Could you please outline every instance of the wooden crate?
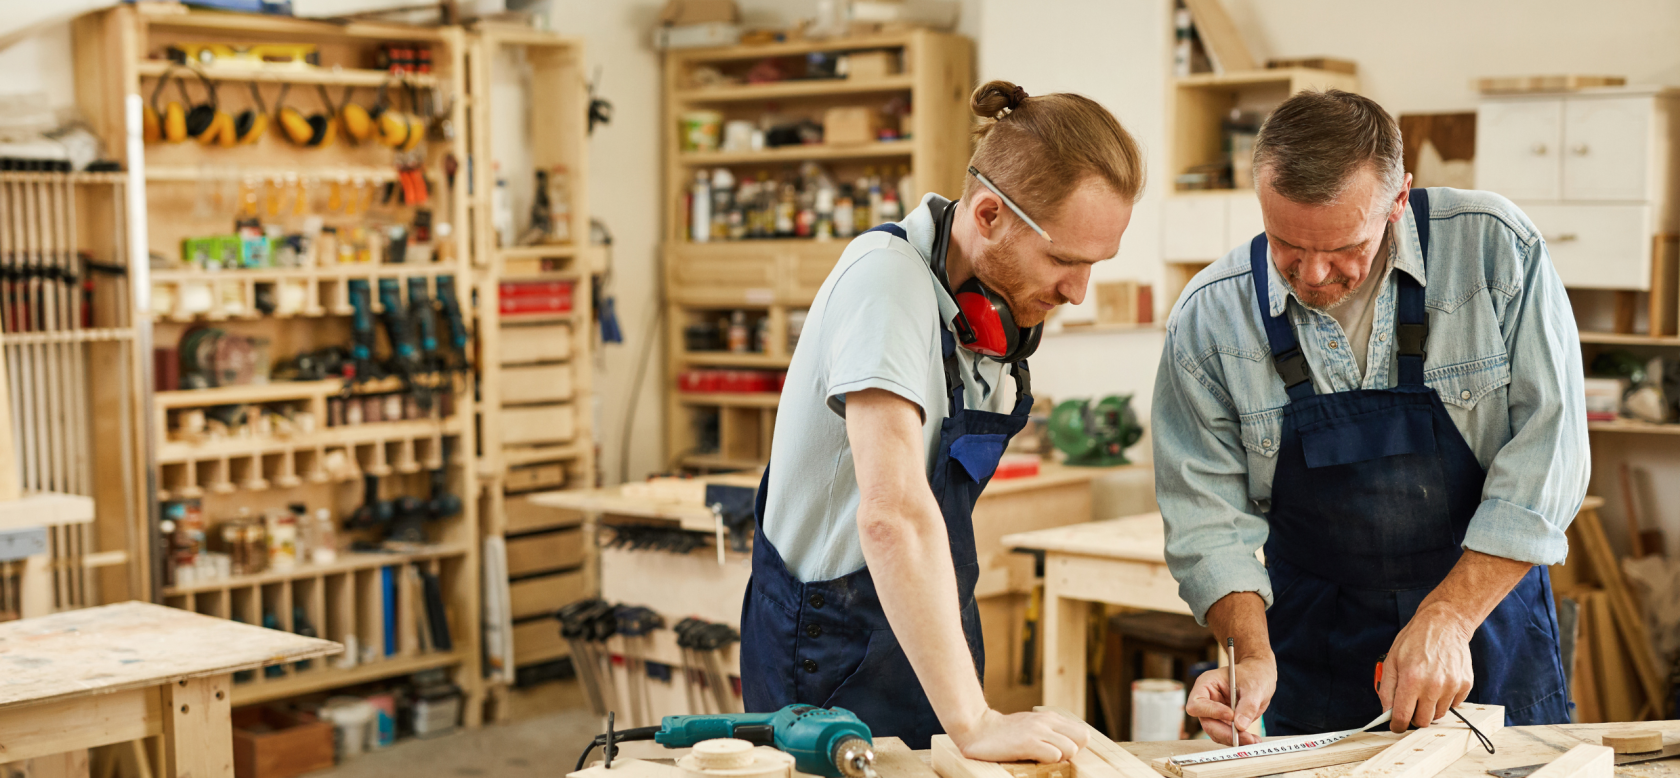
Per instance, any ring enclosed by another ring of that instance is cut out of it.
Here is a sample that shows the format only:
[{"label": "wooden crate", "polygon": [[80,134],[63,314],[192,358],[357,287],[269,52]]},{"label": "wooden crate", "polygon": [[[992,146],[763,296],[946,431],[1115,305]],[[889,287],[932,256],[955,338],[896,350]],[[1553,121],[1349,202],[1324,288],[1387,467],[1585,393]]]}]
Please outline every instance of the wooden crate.
[{"label": "wooden crate", "polygon": [[506,531],[511,534],[563,527],[570,527],[582,525],[585,517],[581,512],[568,509],[539,505],[533,502],[527,497],[517,497],[511,496],[506,499]]},{"label": "wooden crate", "polygon": [[573,365],[523,365],[504,368],[501,372],[500,400],[504,404],[548,403],[568,401],[574,398]]},{"label": "wooden crate", "polygon": [[571,441],[575,434],[576,413],[571,405],[541,406],[503,408],[500,413],[501,439],[504,446],[508,446]]},{"label": "wooden crate", "polygon": [[285,778],[332,767],[334,763],[334,726],[307,713],[296,713],[264,706],[235,709],[232,714],[234,769],[236,778]]},{"label": "wooden crate", "polygon": [[503,326],[500,333],[500,346],[503,364],[509,364],[570,360],[573,353],[572,342],[572,327],[568,324]]},{"label": "wooden crate", "polygon": [[520,622],[514,625],[513,630],[515,665],[522,666],[552,660],[569,655],[569,646],[559,633],[560,623],[552,618],[542,617]]}]

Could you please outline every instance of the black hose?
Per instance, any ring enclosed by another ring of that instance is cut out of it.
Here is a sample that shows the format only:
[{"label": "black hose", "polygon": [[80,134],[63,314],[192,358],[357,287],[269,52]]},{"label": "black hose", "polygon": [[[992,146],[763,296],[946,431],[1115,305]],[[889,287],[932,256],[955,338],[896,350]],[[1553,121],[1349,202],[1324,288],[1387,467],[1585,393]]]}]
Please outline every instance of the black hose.
[{"label": "black hose", "polygon": [[[651,740],[662,729],[658,725],[611,732],[614,747],[610,750],[616,753],[616,744],[628,741]],[[589,756],[595,747],[606,745],[608,735],[604,734],[595,737],[580,756],[575,771],[582,771],[585,767]]]}]

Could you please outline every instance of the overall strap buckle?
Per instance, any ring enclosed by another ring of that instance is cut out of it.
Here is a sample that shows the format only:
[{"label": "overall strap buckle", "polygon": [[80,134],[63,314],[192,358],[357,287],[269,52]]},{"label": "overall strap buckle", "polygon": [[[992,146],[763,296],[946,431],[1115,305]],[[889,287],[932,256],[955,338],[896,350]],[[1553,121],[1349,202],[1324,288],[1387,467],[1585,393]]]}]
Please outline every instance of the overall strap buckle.
[{"label": "overall strap buckle", "polygon": [[1408,356],[1427,357],[1426,344],[1428,337],[1428,323],[1401,323],[1396,325],[1396,347],[1398,356]]},{"label": "overall strap buckle", "polygon": [[1282,353],[1274,355],[1273,365],[1285,385],[1287,391],[1299,385],[1310,382],[1311,376],[1309,366],[1303,354],[1298,345]]}]

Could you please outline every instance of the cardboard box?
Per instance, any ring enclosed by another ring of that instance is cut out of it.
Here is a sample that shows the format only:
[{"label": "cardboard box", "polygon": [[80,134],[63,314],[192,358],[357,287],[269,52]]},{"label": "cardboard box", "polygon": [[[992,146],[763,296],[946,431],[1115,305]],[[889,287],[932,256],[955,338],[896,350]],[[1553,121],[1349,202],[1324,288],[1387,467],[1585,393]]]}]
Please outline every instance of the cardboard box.
[{"label": "cardboard box", "polygon": [[664,26],[681,26],[714,23],[737,24],[740,20],[740,11],[734,0],[669,0],[661,12],[659,19],[660,24]]},{"label": "cardboard box", "polygon": [[232,714],[234,769],[237,778],[285,778],[332,767],[334,763],[334,726],[310,714],[293,712],[267,707],[247,707],[234,710]]},{"label": "cardboard box", "polygon": [[1097,323],[1102,324],[1138,324],[1138,284],[1134,281],[1114,281],[1096,283],[1097,307]]},{"label": "cardboard box", "polygon": [[853,145],[874,142],[881,124],[880,113],[871,108],[850,106],[827,109],[824,114],[824,143],[831,145]]},{"label": "cardboard box", "polygon": [[900,73],[899,56],[895,51],[879,50],[854,52],[846,55],[844,74],[850,80],[871,80],[884,78]]}]

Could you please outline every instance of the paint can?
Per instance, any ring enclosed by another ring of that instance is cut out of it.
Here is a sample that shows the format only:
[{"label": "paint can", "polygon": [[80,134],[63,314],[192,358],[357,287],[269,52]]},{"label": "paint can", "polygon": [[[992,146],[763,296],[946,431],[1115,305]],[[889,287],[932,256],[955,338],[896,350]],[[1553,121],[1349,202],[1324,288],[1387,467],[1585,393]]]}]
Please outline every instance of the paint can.
[{"label": "paint can", "polygon": [[1178,740],[1184,738],[1184,707],[1186,703],[1186,691],[1183,682],[1166,679],[1140,679],[1132,683],[1132,724],[1131,741],[1139,742]]},{"label": "paint can", "polygon": [[321,716],[334,724],[334,737],[337,762],[341,763],[360,755],[372,747],[378,736],[374,729],[377,713],[375,706],[361,698],[350,696],[336,696],[327,699],[321,710]]}]

